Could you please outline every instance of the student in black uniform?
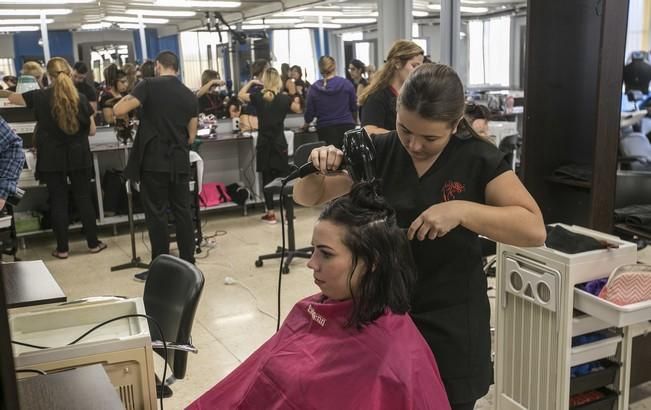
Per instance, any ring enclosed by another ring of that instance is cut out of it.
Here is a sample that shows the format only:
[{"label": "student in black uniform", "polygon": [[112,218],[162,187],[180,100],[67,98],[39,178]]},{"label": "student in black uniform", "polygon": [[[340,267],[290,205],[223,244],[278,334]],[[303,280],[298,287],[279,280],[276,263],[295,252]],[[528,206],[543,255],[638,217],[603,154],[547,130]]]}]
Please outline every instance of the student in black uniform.
[{"label": "student in black uniform", "polygon": [[[116,64],[110,64],[104,71],[105,83],[106,87],[102,93],[99,102],[99,106],[102,111],[104,122],[111,125],[115,124],[116,119],[113,112],[113,107],[121,98],[127,94],[128,86],[128,81],[127,74],[122,70],[118,68]],[[125,120],[128,118],[125,115]]]},{"label": "student in black uniform", "polygon": [[357,59],[352,59],[350,62],[347,69],[350,79],[354,86],[356,90],[356,95],[359,97],[363,91],[369,84],[367,80],[364,76],[366,68],[365,64],[361,61]]},{"label": "student in black uniform", "polygon": [[29,91],[23,94],[13,94],[8,97],[11,103],[24,105],[34,110],[38,125],[36,135],[37,163],[36,167],[37,177],[46,184],[48,191],[52,226],[57,242],[57,248],[51,253],[55,258],[66,259],[69,251],[68,236],[68,179],[82,224],[89,252],[96,253],[106,248],[105,244],[98,240],[95,211],[91,198],[91,189],[92,163],[88,137],[95,134],[96,129],[93,117],[94,113],[85,96],[78,93],[71,78],[71,68],[65,59],[56,57],[49,60],[46,70],[52,85],[45,89]]},{"label": "student in black uniform", "polygon": [[[225,81],[221,80],[218,71],[207,69],[201,74],[202,86],[197,92],[199,107],[199,112],[208,115],[212,114],[218,119],[227,117],[226,107],[224,101],[226,86]],[[224,94],[220,94],[220,88],[223,90]]]},{"label": "student in black uniform", "polygon": [[400,40],[393,44],[388,54],[386,62],[374,75],[370,85],[363,90],[359,96],[358,102],[361,107],[361,124],[370,135],[385,133],[396,128],[396,100],[400,89],[405,80],[414,69],[423,63],[424,57],[424,52],[416,43],[405,40]]},{"label": "student in black uniform", "polygon": [[[198,107],[196,97],[177,77],[179,65],[178,57],[170,51],[163,51],[156,57],[156,71],[159,77],[142,80],[131,93],[125,97],[114,107],[115,115],[122,116],[139,107],[142,114],[138,131],[125,173],[132,181],[140,181],[140,186],[153,259],[159,255],[169,253],[168,209],[171,209],[176,225],[176,239],[180,256],[184,260],[194,263],[195,240],[190,208],[191,200],[189,188],[190,167],[189,148],[196,136]],[[146,280],[147,272],[135,275],[137,280]]]},{"label": "student in black uniform", "polygon": [[[256,148],[256,168],[262,174],[263,186],[277,178],[288,174],[288,146],[284,134],[284,121],[287,114],[291,111],[300,113],[300,104],[288,95],[281,92],[283,86],[281,78],[277,70],[273,68],[267,68],[262,77],[262,81],[252,80],[241,89],[238,95],[239,99],[253,106],[258,114],[259,126],[259,133]],[[273,195],[265,193],[266,214],[262,218],[263,222],[275,224],[277,220],[274,212]],[[253,85],[263,86],[262,90],[258,92],[249,92]]]},{"label": "student in black uniform", "polygon": [[[492,370],[490,356],[489,307],[486,278],[482,268],[481,248],[478,233],[497,241],[520,246],[538,246],[543,244],[546,234],[542,216],[536,203],[504,160],[504,155],[494,146],[478,137],[464,118],[464,89],[458,75],[448,65],[428,64],[417,68],[403,85],[398,99],[397,130],[373,138],[377,151],[375,167],[385,198],[396,211],[399,226],[408,230],[413,255],[419,271],[419,277],[411,303],[411,315],[436,357],[453,410],[472,409],[476,400],[486,394],[491,380]],[[338,168],[344,154],[332,146],[315,149],[311,154],[311,162],[322,172],[300,179],[294,187],[294,201],[306,205],[315,205],[349,192],[352,182],[346,173],[326,174]]]},{"label": "student in black uniform", "polygon": [[93,107],[94,113],[97,109],[97,94],[93,86],[90,85],[87,81],[88,71],[88,67],[83,61],[79,61],[74,64],[72,78],[76,88],[77,88],[78,92],[86,96],[86,98],[90,104]]},{"label": "student in black uniform", "polygon": [[[259,128],[257,113],[255,106],[248,104],[244,104],[241,109],[240,122],[240,130],[244,132],[247,131],[253,131],[258,130],[258,126]],[[258,59],[251,64],[251,80],[260,80],[264,71],[269,67],[269,62],[265,59]],[[258,83],[253,83],[249,92],[258,92],[264,87]]]}]

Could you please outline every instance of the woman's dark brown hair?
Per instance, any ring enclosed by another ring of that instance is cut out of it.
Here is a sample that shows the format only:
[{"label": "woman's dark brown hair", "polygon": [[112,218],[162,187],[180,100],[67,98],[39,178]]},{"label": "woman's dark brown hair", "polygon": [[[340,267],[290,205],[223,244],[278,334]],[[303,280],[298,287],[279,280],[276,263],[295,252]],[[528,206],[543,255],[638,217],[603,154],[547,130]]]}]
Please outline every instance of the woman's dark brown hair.
[{"label": "woman's dark brown hair", "polygon": [[[406,233],[397,224],[395,212],[380,193],[379,181],[359,183],[353,186],[349,194],[334,200],[328,204],[321,214],[318,220],[327,221],[343,227],[346,232],[342,241],[353,255],[353,267],[348,277],[348,284],[353,300],[353,309],[347,325],[358,329],[373,322],[388,310],[396,314],[406,314],[410,308],[410,298],[416,278],[416,270]],[[358,261],[364,261],[367,271],[362,273],[356,291],[352,290],[352,276]]]},{"label": "woman's dark brown hair", "polygon": [[413,71],[402,86],[398,99],[398,106],[415,113],[425,119],[432,121],[441,121],[447,123],[451,129],[457,128],[457,133],[468,133],[477,139],[482,139],[471,127],[464,115],[466,109],[464,87],[457,73],[449,66],[442,64],[423,64]]}]

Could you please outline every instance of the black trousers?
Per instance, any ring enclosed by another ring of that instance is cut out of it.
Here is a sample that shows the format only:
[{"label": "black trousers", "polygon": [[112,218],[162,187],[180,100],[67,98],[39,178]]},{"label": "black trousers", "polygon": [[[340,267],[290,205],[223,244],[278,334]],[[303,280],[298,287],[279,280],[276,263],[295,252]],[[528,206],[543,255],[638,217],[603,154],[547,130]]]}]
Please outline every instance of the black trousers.
[{"label": "black trousers", "polygon": [[317,133],[320,141],[324,141],[328,145],[333,145],[338,148],[341,148],[343,144],[343,137],[345,132],[355,128],[355,124],[343,124],[321,127],[317,127]]},{"label": "black trousers", "polygon": [[476,401],[472,401],[472,402],[463,403],[455,404],[451,404],[451,409],[454,410],[473,410],[475,405]]},{"label": "black trousers", "polygon": [[57,241],[57,252],[69,252],[68,236],[69,218],[68,186],[67,179],[70,180],[73,197],[81,220],[88,247],[95,248],[100,244],[97,236],[96,215],[91,197],[92,193],[90,181],[90,169],[84,169],[65,172],[39,172],[39,179],[46,183],[49,196],[51,221],[53,231]]},{"label": "black trousers", "polygon": [[[288,174],[274,169],[269,169],[271,170],[261,172],[262,178],[263,187],[277,178],[286,176]],[[269,193],[264,189],[263,192],[265,202],[265,206],[267,211],[274,211],[273,193]]]},{"label": "black trousers", "polygon": [[189,175],[180,175],[172,182],[170,173],[144,171],[141,178],[140,191],[144,212],[151,245],[152,261],[160,254],[169,254],[168,209],[172,214],[175,220],[176,232],[176,239],[179,251],[179,256],[190,263],[194,263],[195,242],[191,211],[191,199],[189,185]]}]

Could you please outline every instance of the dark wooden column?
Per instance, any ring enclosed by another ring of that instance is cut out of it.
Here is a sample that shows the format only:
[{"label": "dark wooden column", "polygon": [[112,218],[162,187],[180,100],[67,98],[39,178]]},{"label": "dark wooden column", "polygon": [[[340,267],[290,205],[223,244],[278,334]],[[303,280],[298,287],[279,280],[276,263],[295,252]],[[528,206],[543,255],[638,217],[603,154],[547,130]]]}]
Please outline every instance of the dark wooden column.
[{"label": "dark wooden column", "polygon": [[[546,222],[561,222],[581,225],[605,231],[611,230],[615,187],[621,90],[628,8],[628,2],[623,0],[529,0],[528,7],[525,103],[523,177],[525,184],[541,206]],[[592,180],[586,183],[564,183],[552,178],[553,171],[560,166],[571,163],[587,166],[592,172]]]}]

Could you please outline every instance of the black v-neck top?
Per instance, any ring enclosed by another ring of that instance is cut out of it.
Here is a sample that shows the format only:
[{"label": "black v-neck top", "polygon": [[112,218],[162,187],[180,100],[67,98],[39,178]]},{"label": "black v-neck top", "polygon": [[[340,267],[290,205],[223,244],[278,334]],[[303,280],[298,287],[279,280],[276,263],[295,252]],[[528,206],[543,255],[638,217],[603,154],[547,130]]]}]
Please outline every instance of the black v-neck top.
[{"label": "black v-neck top", "polygon": [[[487,294],[487,283],[482,267],[480,242],[477,234],[462,227],[457,227],[441,238],[411,241],[412,252],[418,269],[419,276],[412,302],[411,316],[430,346],[437,361],[451,404],[471,401],[485,395],[490,384],[492,371],[490,356],[490,310]],[[410,156],[400,142],[396,131],[374,137],[376,149],[376,176],[380,178],[384,196],[396,211],[399,227],[408,228],[415,218],[432,205],[447,201],[461,200],[485,204],[485,188],[491,180],[510,169],[501,152],[490,143],[470,137],[453,136],[432,166],[419,178]]]}]

